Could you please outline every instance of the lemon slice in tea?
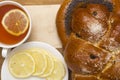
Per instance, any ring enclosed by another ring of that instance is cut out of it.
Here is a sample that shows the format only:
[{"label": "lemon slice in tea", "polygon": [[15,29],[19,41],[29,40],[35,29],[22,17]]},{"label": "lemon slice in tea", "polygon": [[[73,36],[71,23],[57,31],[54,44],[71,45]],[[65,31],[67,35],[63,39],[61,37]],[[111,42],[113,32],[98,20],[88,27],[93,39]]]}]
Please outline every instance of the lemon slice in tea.
[{"label": "lemon slice in tea", "polygon": [[20,53],[15,53],[14,55],[10,57],[8,65],[9,70],[14,77],[21,78],[25,78],[31,76],[35,70],[35,64],[34,60],[31,55],[30,55],[25,52],[18,52]]},{"label": "lemon slice in tea", "polygon": [[3,16],[2,20],[2,24],[5,30],[12,35],[17,36],[19,36],[23,34],[27,31],[29,24],[29,20],[26,14],[24,14],[26,13],[19,9],[13,9],[9,11]]},{"label": "lemon slice in tea", "polygon": [[64,77],[66,72],[65,73],[65,68],[63,64],[60,60],[56,59],[54,59],[55,66],[53,71],[51,75],[46,78],[46,80],[63,80]]},{"label": "lemon slice in tea", "polygon": [[43,74],[45,70],[47,67],[47,59],[43,52],[37,48],[32,48],[26,51],[34,58],[35,62],[35,73],[34,71],[33,75],[36,76]]},{"label": "lemon slice in tea", "polygon": [[53,57],[50,53],[43,49],[39,49],[44,53],[45,56],[46,54],[47,60],[47,67],[44,72],[44,73],[38,76],[39,77],[44,77],[44,78],[52,74],[54,67],[54,62]]}]

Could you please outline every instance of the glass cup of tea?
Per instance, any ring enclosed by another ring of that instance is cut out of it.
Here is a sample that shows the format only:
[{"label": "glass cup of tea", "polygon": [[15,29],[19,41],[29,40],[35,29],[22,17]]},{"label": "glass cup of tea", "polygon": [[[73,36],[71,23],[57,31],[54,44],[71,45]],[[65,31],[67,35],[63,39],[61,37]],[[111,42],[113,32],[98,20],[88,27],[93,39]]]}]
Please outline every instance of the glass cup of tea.
[{"label": "glass cup of tea", "polygon": [[[12,1],[4,1],[0,2],[0,47],[2,48],[2,52],[1,52],[3,57],[6,57],[8,52],[9,52],[10,49],[20,45],[25,42],[28,38],[31,32],[31,18],[29,12],[20,4],[16,2]],[[24,26],[27,28],[23,29],[23,27]],[[14,27],[14,26],[18,26],[19,27]],[[17,21],[16,23],[13,22]],[[17,16],[14,15],[18,14],[17,15]],[[22,14],[22,18],[21,16]],[[18,18],[18,21],[17,20]],[[12,23],[14,24],[11,24]]]}]

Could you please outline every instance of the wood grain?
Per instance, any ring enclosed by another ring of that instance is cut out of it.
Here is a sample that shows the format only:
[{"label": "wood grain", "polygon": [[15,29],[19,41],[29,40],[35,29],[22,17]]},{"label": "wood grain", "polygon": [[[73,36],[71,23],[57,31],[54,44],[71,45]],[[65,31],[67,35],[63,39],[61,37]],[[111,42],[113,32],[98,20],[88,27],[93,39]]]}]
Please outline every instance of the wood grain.
[{"label": "wood grain", "polygon": [[[62,0],[12,0],[10,1],[15,1],[20,3],[24,5],[42,5],[55,4],[60,4],[64,1]],[[1,1],[6,1],[4,0],[0,0]]]}]

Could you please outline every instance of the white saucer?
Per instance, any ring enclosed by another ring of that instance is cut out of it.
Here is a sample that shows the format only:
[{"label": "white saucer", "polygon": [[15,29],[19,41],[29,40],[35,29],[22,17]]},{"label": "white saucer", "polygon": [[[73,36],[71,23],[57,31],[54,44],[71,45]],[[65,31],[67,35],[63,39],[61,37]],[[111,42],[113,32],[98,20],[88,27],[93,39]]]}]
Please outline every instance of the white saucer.
[{"label": "white saucer", "polygon": [[55,56],[62,61],[65,67],[66,73],[66,74],[63,80],[68,80],[68,69],[64,59],[60,52],[55,49],[55,48],[50,45],[46,43],[40,42],[29,42],[25,43],[15,48],[11,51],[9,52],[6,58],[3,63],[1,71],[1,80],[46,80],[41,78],[35,77],[31,77],[24,79],[19,79],[12,76],[8,69],[8,61],[9,57],[15,53],[15,52],[26,49],[34,47],[39,47],[47,50]]}]

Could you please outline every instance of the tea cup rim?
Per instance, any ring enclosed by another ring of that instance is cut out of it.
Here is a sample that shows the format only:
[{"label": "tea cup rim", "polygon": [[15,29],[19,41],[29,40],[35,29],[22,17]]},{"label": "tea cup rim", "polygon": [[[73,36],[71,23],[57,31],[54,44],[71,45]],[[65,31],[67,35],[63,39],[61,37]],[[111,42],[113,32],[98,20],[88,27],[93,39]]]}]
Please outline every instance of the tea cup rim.
[{"label": "tea cup rim", "polygon": [[0,47],[3,48],[13,48],[18,46],[25,42],[28,38],[30,36],[32,24],[31,22],[31,18],[30,14],[26,8],[21,4],[17,2],[13,1],[2,1],[0,2],[0,6],[2,6],[8,4],[14,5],[19,7],[20,8],[24,11],[25,11],[26,15],[27,14],[29,21],[29,28],[27,33],[25,37],[19,42],[15,44],[9,45],[10,44],[5,44],[0,42]]}]

